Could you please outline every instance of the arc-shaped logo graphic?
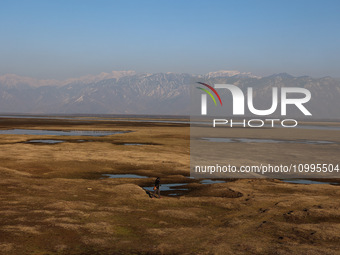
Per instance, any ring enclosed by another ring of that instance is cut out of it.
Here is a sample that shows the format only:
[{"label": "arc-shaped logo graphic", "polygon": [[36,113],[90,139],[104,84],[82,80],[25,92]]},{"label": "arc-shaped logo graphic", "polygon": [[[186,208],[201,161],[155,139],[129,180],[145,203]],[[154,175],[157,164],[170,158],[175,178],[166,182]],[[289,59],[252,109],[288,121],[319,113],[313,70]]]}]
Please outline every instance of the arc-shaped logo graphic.
[{"label": "arc-shaped logo graphic", "polygon": [[[221,105],[222,107],[222,102],[220,97],[216,90],[211,86],[207,84],[201,82],[197,82],[197,83],[202,85],[210,89],[217,97],[218,98]],[[217,106],[216,100],[215,99],[211,92],[209,90],[199,87],[196,88],[199,89],[205,92],[213,99],[215,106]]]}]

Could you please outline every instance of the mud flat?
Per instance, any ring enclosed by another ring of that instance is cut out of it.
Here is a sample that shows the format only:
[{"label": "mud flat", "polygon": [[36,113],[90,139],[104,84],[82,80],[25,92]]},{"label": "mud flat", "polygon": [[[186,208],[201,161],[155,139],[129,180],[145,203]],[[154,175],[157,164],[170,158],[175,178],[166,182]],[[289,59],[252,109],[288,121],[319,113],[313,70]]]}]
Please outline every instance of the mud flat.
[{"label": "mud flat", "polygon": [[[118,132],[108,136],[16,135],[6,134],[0,135],[0,254],[201,254],[340,254],[340,186],[320,184],[307,185],[287,183],[277,180],[253,179],[228,180],[224,183],[203,184],[197,180],[189,179],[189,125],[177,123],[124,122],[105,120],[98,121],[1,118],[0,129],[24,129],[70,131],[111,131]],[[228,134],[233,138],[293,140],[297,139],[329,141],[336,142],[331,144],[251,143],[230,143],[230,157],[240,161],[244,158],[281,163],[283,153],[288,152],[286,161],[310,160],[314,158],[335,163],[340,151],[340,131],[300,130],[293,131],[240,129],[234,129]],[[150,199],[142,187],[151,186],[156,176],[160,176],[163,183],[187,183],[188,190],[179,196],[164,196],[160,199]],[[146,176],[149,178],[102,178],[109,174]],[[27,142],[31,140],[59,140],[64,142],[55,143]]]}]

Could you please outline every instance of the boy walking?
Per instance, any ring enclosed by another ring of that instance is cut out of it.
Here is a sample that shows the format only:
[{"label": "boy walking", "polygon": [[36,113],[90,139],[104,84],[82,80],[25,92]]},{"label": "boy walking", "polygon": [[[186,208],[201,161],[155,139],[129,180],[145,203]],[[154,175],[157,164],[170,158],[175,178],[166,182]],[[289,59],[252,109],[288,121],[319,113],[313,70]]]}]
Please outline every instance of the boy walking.
[{"label": "boy walking", "polygon": [[161,198],[160,193],[160,177],[157,177],[155,181],[154,189],[153,194],[154,197],[157,197],[155,196],[156,192],[158,194],[158,198]]}]

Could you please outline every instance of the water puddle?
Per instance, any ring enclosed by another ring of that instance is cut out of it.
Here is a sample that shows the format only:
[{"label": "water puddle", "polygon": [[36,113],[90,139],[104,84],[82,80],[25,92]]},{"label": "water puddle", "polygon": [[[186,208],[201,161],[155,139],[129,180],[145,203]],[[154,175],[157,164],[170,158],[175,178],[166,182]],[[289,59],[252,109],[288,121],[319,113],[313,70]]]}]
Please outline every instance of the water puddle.
[{"label": "water puddle", "polygon": [[149,144],[137,143],[123,143],[123,145],[131,146],[129,145],[134,146],[138,146],[147,145]]},{"label": "water puddle", "polygon": [[326,184],[335,185],[339,185],[339,183],[325,181],[325,182],[311,180],[303,179],[282,179],[281,181],[294,184]]},{"label": "water puddle", "polygon": [[319,125],[298,125],[297,128],[306,129],[324,130],[335,130],[339,131],[340,130],[340,126],[335,126]]},{"label": "water puddle", "polygon": [[[25,142],[23,143],[41,144],[39,143],[44,144],[55,144],[60,143],[67,142],[69,141],[63,140],[59,140],[43,139],[36,139],[32,140],[28,140]],[[78,143],[85,142],[91,142],[94,140],[71,140],[70,142],[80,142]]]},{"label": "water puddle", "polygon": [[[162,194],[163,192],[168,196],[179,196],[184,195],[184,193],[190,191],[188,190],[190,189],[185,186],[189,184],[189,182],[185,182],[181,183],[161,183],[160,189]],[[147,176],[132,174],[103,174],[101,175],[105,178],[135,178],[139,179],[150,178],[152,177]],[[223,183],[227,182],[222,180],[202,179],[204,180],[199,180],[199,183],[203,185],[214,184],[219,183]],[[152,193],[153,191],[154,186],[142,186],[143,189],[147,191]],[[193,178],[191,177],[187,177],[191,179]],[[153,183],[153,181],[150,182]]]},{"label": "water puddle", "polygon": [[[182,188],[189,183],[172,183],[170,184],[161,184],[161,192],[166,192],[166,195],[172,196],[176,196],[183,195],[183,194],[179,192],[190,190],[187,188]],[[149,178],[151,177],[141,175],[131,174],[103,174],[101,175],[107,178],[135,178],[140,179]],[[155,186],[143,186],[142,188],[147,191],[149,192],[153,192],[153,187]]]},{"label": "water puddle", "polygon": [[239,138],[218,138],[211,137],[207,138],[202,138],[202,140],[205,140],[210,142],[214,142],[233,143],[285,143],[304,144],[318,145],[323,144],[334,144],[337,142],[327,141],[323,141],[303,140],[285,140],[267,139]]},{"label": "water puddle", "polygon": [[[23,143],[31,143],[35,144],[39,143],[48,144],[56,144],[58,143],[69,142],[65,140],[60,140],[42,139],[34,139],[32,140],[28,140],[25,142]],[[135,146],[151,145],[153,144],[139,143],[122,143],[118,145]],[[94,140],[81,140],[77,139],[79,140],[70,140],[70,142],[80,142],[78,143],[85,142],[94,142]]]},{"label": "water puddle", "polygon": [[[161,184],[160,188],[162,192],[163,191],[175,191],[173,190],[180,191],[190,190],[187,188],[183,188],[183,186],[185,186],[189,183],[173,183],[171,184]],[[153,191],[153,186],[149,186],[151,187],[142,187],[145,189],[149,191]]]},{"label": "water puddle", "polygon": [[66,142],[62,140],[29,140],[24,143],[37,143],[50,144],[54,144]]},{"label": "water puddle", "polygon": [[104,131],[84,130],[72,130],[68,131],[46,130],[25,129],[10,129],[8,130],[0,130],[0,134],[19,135],[45,135],[66,136],[93,136],[97,137],[126,133],[131,131]]},{"label": "water puddle", "polygon": [[146,178],[150,178],[147,176],[145,176],[133,174],[102,174],[102,176],[109,178],[135,178],[139,179]]},{"label": "water puddle", "polygon": [[220,180],[216,180],[206,179],[199,182],[202,184],[206,184],[204,185],[211,184],[224,183],[227,181]]},{"label": "water puddle", "polygon": [[[189,183],[173,183],[171,184],[161,184],[160,188],[161,192],[165,192],[166,195],[171,196],[178,196],[183,195],[183,191],[189,191],[189,188],[185,188],[185,186]],[[150,187],[144,187],[142,188],[150,192],[153,192],[153,186],[148,186]]]}]

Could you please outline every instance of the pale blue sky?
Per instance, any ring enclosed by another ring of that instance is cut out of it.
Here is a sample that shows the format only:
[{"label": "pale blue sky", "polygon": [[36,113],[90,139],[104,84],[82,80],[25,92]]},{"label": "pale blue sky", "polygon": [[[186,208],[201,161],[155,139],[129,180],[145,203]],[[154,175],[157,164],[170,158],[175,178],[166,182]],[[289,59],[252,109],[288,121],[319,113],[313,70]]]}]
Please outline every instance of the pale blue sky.
[{"label": "pale blue sky", "polygon": [[282,72],[287,72],[294,75],[329,76],[340,77],[340,1],[305,1],[301,0],[263,1],[258,0],[220,1],[177,0],[131,1],[75,1],[69,0],[33,1],[0,0],[0,74],[12,73],[39,78],[49,78],[60,79],[115,70],[134,70],[138,72],[176,72],[203,73],[220,70],[238,70],[263,75]]}]

